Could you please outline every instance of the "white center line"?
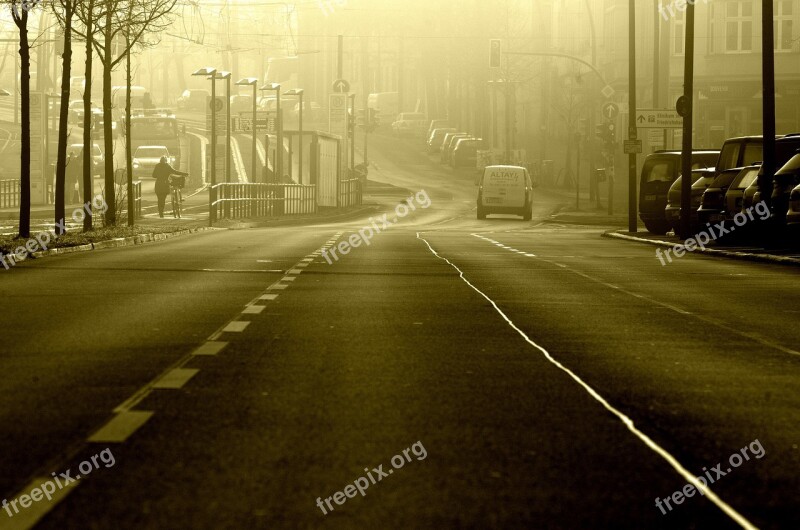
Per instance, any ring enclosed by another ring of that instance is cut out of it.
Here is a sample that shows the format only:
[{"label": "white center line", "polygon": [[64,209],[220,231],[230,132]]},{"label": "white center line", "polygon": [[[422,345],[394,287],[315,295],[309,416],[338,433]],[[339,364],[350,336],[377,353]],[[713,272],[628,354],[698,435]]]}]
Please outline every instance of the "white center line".
[{"label": "white center line", "polygon": [[221,331],[226,332],[231,332],[235,333],[244,331],[250,323],[249,321],[232,321]]},{"label": "white center line", "polygon": [[250,305],[245,308],[242,312],[242,314],[259,314],[264,310],[265,306],[255,305]]},{"label": "white center line", "polygon": [[176,368],[164,374],[161,378],[154,382],[153,388],[168,389],[180,389],[195,375],[200,371],[198,369]]},{"label": "white center line", "polygon": [[120,443],[125,441],[142,426],[149,420],[153,413],[148,411],[126,411],[115,415],[112,419],[87,439],[89,443]]}]

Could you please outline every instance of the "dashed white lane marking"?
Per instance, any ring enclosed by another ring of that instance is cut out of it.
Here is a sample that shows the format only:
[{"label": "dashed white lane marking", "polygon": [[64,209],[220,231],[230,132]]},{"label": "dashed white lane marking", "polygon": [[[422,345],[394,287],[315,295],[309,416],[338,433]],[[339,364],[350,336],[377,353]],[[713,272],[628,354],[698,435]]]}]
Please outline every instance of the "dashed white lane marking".
[{"label": "dashed white lane marking", "polygon": [[118,414],[92,435],[88,438],[88,442],[95,443],[120,443],[125,441],[149,420],[153,413],[149,411],[126,411]]},{"label": "dashed white lane marking", "polygon": [[283,290],[287,288],[289,286],[285,284],[278,284],[280,283],[271,285],[268,289],[271,290]]},{"label": "dashed white lane marking", "polygon": [[300,261],[302,262],[310,262],[314,261],[314,258],[305,258]]},{"label": "dashed white lane marking", "polygon": [[[35,502],[30,504],[28,508],[22,508],[19,512],[14,514],[13,518],[7,517],[5,513],[0,516],[0,529],[5,530],[26,530],[34,527],[41,518],[48,513],[73,490],[80,483],[77,481],[73,481],[67,484],[61,482],[62,488],[57,488],[55,492],[50,495],[50,499],[45,502]],[[53,482],[53,476],[49,477],[42,477],[36,478],[19,493],[13,497],[10,503],[17,499],[22,495],[30,496],[30,492],[36,488],[40,488],[44,483]]]},{"label": "dashed white lane marking", "polygon": [[279,296],[276,294],[265,294],[260,297],[261,300],[274,300]]},{"label": "dashed white lane marking", "polygon": [[308,266],[310,264],[308,263],[304,263],[300,262],[302,263],[298,263],[294,266],[298,267],[303,268]]},{"label": "dashed white lane marking", "polygon": [[223,350],[228,343],[224,341],[207,341],[200,346],[192,352],[192,355],[216,355]]},{"label": "dashed white lane marking", "polygon": [[180,389],[193,377],[200,371],[198,369],[176,368],[166,373],[160,378],[153,383],[153,388],[166,389]]},{"label": "dashed white lane marking", "polygon": [[301,274],[302,270],[300,269],[292,269],[288,271],[288,274]]},{"label": "dashed white lane marking", "polygon": [[292,282],[296,280],[298,278],[295,276],[285,276],[279,281],[285,281]]},{"label": "dashed white lane marking", "polygon": [[284,272],[280,269],[200,269],[201,271],[206,272],[214,272],[237,273],[269,273]]},{"label": "dashed white lane marking", "polygon": [[242,312],[242,314],[260,314],[265,308],[265,306],[255,305],[250,305],[245,308]]},{"label": "dashed white lane marking", "polygon": [[235,333],[242,332],[247,328],[250,323],[249,321],[232,321],[225,326],[222,331],[227,332]]},{"label": "dashed white lane marking", "polygon": [[530,345],[536,349],[551,363],[565,373],[608,411],[622,422],[625,427],[644,443],[649,448],[661,457],[688,482],[704,495],[727,515],[744,528],[750,530],[758,530],[755,526],[733,508],[716,495],[707,485],[703,484],[673,456],[635,426],[633,420],[613,406],[592,387],[573,371],[554,358],[546,349],[535,342],[502,311],[495,301],[469,281],[462,270],[447,258],[440,255],[434,250],[429,242],[417,232],[417,238],[424,242],[435,257],[444,261],[457,271],[461,280],[482,297],[487,300],[507,324],[513,329]]}]

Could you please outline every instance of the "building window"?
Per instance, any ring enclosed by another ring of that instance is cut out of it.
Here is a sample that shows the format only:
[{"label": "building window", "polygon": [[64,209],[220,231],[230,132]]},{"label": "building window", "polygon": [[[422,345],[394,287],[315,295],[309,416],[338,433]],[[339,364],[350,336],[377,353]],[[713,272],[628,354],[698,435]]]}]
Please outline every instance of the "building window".
[{"label": "building window", "polygon": [[743,53],[752,51],[753,31],[753,0],[747,0],[745,1],[730,1],[726,3],[726,52],[731,53]]},{"label": "building window", "polygon": [[781,0],[775,3],[774,22],[775,51],[791,51],[793,46],[793,0]]},{"label": "building window", "polygon": [[685,37],[685,11],[676,11],[675,16],[671,25],[672,33],[672,53],[675,55],[680,56],[684,55]]},{"label": "building window", "polygon": [[708,54],[715,54],[715,9],[714,11],[715,4],[711,3],[709,6],[708,17],[709,22],[708,37]]}]

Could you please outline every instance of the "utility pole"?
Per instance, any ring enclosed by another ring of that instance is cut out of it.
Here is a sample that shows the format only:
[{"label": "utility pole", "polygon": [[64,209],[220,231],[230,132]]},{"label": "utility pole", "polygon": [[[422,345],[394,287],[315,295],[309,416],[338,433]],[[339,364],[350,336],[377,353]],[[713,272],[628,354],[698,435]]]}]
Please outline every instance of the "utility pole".
[{"label": "utility pole", "polygon": [[[369,110],[368,106],[370,89],[369,72],[369,44],[368,37],[365,36],[361,38],[362,66],[363,90],[363,113],[364,135],[363,158],[363,163],[366,169],[368,166],[368,145],[369,123]],[[354,134],[354,143],[355,141],[355,132]]]},{"label": "utility pole", "polygon": [[[629,0],[629,106],[628,110],[629,124],[628,139],[632,141],[637,139],[636,114],[636,68],[635,37],[636,33],[635,28],[636,21],[635,14],[635,0]],[[628,226],[629,232],[635,233],[637,230],[637,193],[636,170],[636,153],[629,153],[629,180],[628,213]]]},{"label": "utility pole", "polygon": [[681,212],[680,219],[682,236],[689,237],[691,228],[691,172],[693,113],[694,90],[693,85],[695,7],[694,3],[689,3],[686,12],[685,49],[684,92],[682,106],[684,110],[683,115],[682,161]]},{"label": "utility pole", "polygon": [[337,62],[337,79],[343,79],[343,35],[338,35],[338,39]]},{"label": "utility pole", "polygon": [[762,199],[771,207],[771,198],[773,190],[773,180],[776,169],[775,146],[775,82],[774,59],[774,35],[773,22],[774,8],[772,0],[762,0],[762,64],[763,138],[763,164],[762,168],[763,178],[759,178],[759,187]]}]

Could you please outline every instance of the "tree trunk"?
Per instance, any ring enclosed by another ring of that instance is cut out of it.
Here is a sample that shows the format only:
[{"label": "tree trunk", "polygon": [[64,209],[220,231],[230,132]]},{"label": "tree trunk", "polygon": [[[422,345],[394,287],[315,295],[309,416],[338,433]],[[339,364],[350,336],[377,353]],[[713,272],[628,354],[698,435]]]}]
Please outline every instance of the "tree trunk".
[{"label": "tree trunk", "polygon": [[113,58],[111,54],[112,46],[112,10],[107,8],[104,35],[104,46],[105,54],[102,62],[103,68],[103,107],[104,129],[105,169],[104,173],[106,208],[105,222],[106,226],[116,226],[116,207],[114,173],[113,142],[111,125],[112,121],[111,95],[112,85],[111,75],[113,66]]},{"label": "tree trunk", "polygon": [[27,26],[28,18],[28,11],[23,8],[18,17],[14,17],[19,30],[19,41],[20,45],[19,52],[21,62],[20,73],[21,113],[21,137],[20,182],[21,189],[19,219],[19,238],[30,238],[30,232],[31,183],[30,174],[31,169],[30,158],[31,141],[30,134],[30,51]]},{"label": "tree trunk", "polygon": [[83,179],[84,186],[83,198],[84,204],[88,203],[91,207],[85,208],[87,214],[84,218],[83,227],[84,232],[91,231],[93,226],[92,198],[93,188],[93,178],[92,155],[93,145],[91,131],[91,108],[92,74],[93,34],[94,30],[92,18],[96,0],[88,0],[86,28],[86,46],[84,98],[84,120],[83,143],[84,147],[82,159],[83,163]]},{"label": "tree trunk", "polygon": [[125,147],[126,169],[127,193],[128,215],[127,225],[132,227],[135,223],[135,216],[133,190],[132,165],[132,145],[130,120],[131,112],[131,49],[130,34],[126,32],[126,85],[127,89],[126,93],[125,112]]},{"label": "tree trunk", "polygon": [[64,22],[65,26],[64,37],[64,50],[62,56],[62,74],[60,106],[55,189],[55,233],[61,235],[64,231],[61,227],[65,227],[65,194],[67,137],[69,113],[71,65],[72,51],[71,42],[73,10],[74,6],[73,0],[67,0],[64,4]]}]

